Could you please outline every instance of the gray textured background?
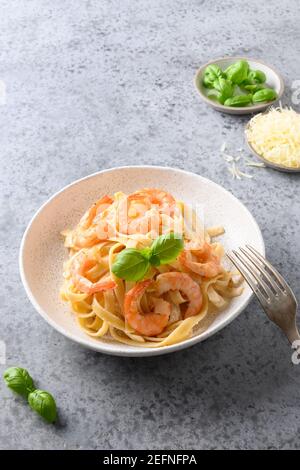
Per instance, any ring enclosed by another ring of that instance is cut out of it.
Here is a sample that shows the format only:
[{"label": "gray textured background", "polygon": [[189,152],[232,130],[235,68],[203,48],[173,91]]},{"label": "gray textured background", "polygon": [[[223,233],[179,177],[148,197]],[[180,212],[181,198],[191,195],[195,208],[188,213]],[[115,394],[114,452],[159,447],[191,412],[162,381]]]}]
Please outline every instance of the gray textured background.
[{"label": "gray textured background", "polygon": [[101,169],[120,165],[149,163],[175,166],[199,173],[222,185],[242,200],[255,216],[262,230],[270,260],[275,263],[300,296],[299,177],[263,169],[255,170],[254,180],[233,181],[220,156],[219,147],[225,139],[235,153],[243,145],[243,127],[247,119],[218,114],[201,102],[193,89],[193,76],[197,67],[207,60],[227,54],[261,58],[280,70],[284,77],[286,90],[283,102],[290,103],[292,80],[299,79],[300,31],[299,2],[295,0],[242,2],[236,0],[217,2],[193,0],[74,0],[0,0],[0,77],[7,85],[7,104],[0,107],[1,191],[1,338],[7,343],[7,365],[21,365],[28,368],[41,387],[53,392],[59,405],[60,423],[56,426],[46,425],[0,383],[0,448],[192,449],[205,448],[299,448],[300,435],[300,366],[292,366],[290,348],[279,332],[267,320],[255,300],[235,322],[206,342],[174,355],[143,359],[109,357],[83,349],[52,330],[37,314],[27,299],[19,278],[17,258],[22,233],[34,212],[54,192],[76,179]]}]

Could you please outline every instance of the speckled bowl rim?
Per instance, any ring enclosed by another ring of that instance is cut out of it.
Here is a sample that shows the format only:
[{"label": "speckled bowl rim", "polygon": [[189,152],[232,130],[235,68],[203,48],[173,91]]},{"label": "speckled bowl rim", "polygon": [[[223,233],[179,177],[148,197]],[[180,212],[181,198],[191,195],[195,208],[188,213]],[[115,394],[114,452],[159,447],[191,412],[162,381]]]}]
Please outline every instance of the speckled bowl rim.
[{"label": "speckled bowl rim", "polygon": [[[257,152],[249,141],[246,132],[250,124],[251,118],[246,125],[244,131],[245,140],[249,150],[252,154],[267,166],[275,170],[288,173],[300,173],[300,167],[298,168],[290,168],[283,165],[278,164],[271,162],[258,153]],[[271,106],[263,113],[259,113],[262,114],[267,114],[272,106]]]},{"label": "speckled bowl rim", "polygon": [[[281,98],[283,94],[284,90],[284,82],[282,77],[280,73],[273,67],[261,60],[250,57],[242,56],[244,57],[227,56],[216,58],[206,63],[199,68],[197,70],[194,77],[194,85],[198,93],[203,100],[212,107],[217,110],[222,112],[222,111],[227,113],[230,109],[230,114],[249,114],[256,113],[260,111],[263,111],[272,104],[273,105],[278,102]],[[272,101],[271,103],[267,103],[256,105],[249,106],[245,107],[231,107],[215,103],[204,95],[197,85],[197,81],[199,74],[209,65],[211,65],[220,60],[244,60],[256,62],[272,70],[274,74],[278,77],[280,84],[280,89],[276,100]],[[233,111],[236,110],[236,112]]]},{"label": "speckled bowl rim", "polygon": [[[142,170],[153,169],[157,169],[164,172],[175,171],[187,176],[196,175],[199,179],[199,181],[204,180],[216,187],[243,207],[256,229],[261,246],[261,251],[264,256],[265,252],[265,246],[261,231],[256,221],[251,213],[243,203],[231,193],[221,186],[209,179],[192,172],[187,171],[176,168],[152,165],[132,165],[128,166],[123,166],[115,167],[99,171],[79,179],[67,185],[53,195],[39,208],[30,221],[23,235],[20,246],[19,255],[19,270],[21,279],[28,298],[35,309],[47,323],[64,336],[89,349],[106,354],[111,355],[127,357],[141,357],[162,355],[182,350],[201,342],[213,335],[231,323],[247,306],[254,295],[250,289],[248,292],[248,296],[244,298],[244,303],[229,317],[224,319],[222,323],[213,327],[211,331],[201,333],[201,335],[196,335],[180,343],[168,346],[157,348],[151,348],[142,350],[139,348],[133,351],[126,351],[126,345],[124,345],[124,352],[109,350],[102,348],[102,341],[92,343],[69,332],[56,323],[49,316],[40,306],[36,300],[31,290],[26,278],[23,262],[23,258],[27,237],[34,221],[48,204],[49,204],[62,193],[71,187],[95,177],[100,174],[111,173],[115,171],[140,168]],[[105,342],[105,347],[109,344]]]}]

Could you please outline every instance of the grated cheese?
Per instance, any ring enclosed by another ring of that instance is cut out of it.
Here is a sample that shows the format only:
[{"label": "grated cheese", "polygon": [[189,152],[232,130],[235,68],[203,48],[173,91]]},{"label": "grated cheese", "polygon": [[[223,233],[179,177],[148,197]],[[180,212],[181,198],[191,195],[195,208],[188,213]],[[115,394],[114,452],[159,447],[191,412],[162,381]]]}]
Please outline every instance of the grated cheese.
[{"label": "grated cheese", "polygon": [[237,162],[240,160],[241,156],[239,156],[235,157],[229,154],[225,153],[223,153],[223,159],[227,162],[229,163],[234,161]]},{"label": "grated cheese", "polygon": [[253,178],[253,175],[243,172],[238,169],[237,170],[240,176],[242,176],[250,179]]},{"label": "grated cheese", "polygon": [[234,161],[234,157],[228,154],[224,154],[223,157],[224,160],[229,163]]},{"label": "grated cheese", "polygon": [[249,179],[253,178],[253,175],[243,172],[238,168],[235,162],[233,162],[232,166],[228,167],[228,170],[231,174],[234,180],[235,178],[240,179],[243,177],[249,178]]},{"label": "grated cheese", "polygon": [[255,162],[248,159],[246,159],[246,161],[245,165],[251,167],[264,168],[267,166],[262,162]]},{"label": "grated cheese", "polygon": [[225,143],[227,142],[223,142],[223,143],[220,148],[220,150],[222,153],[226,151],[227,144]]},{"label": "grated cheese", "polygon": [[249,142],[257,153],[270,162],[292,168],[300,168],[300,115],[290,108],[272,108],[268,113],[256,115],[250,120],[246,135]]}]

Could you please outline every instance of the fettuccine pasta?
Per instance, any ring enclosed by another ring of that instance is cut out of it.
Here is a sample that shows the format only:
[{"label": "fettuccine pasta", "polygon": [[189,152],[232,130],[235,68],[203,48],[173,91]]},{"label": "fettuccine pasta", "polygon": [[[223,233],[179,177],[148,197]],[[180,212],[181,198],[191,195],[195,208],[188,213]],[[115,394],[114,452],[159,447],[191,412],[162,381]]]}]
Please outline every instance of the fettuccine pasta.
[{"label": "fettuccine pasta", "polygon": [[[172,195],[162,190],[145,188],[129,195],[119,192],[112,197],[105,195],[90,207],[73,230],[64,230],[63,235],[70,255],[64,266],[64,281],[61,291],[61,298],[68,302],[81,328],[92,337],[109,341],[115,341],[138,347],[157,348],[181,342],[206,329],[213,320],[216,314],[227,306],[231,298],[240,295],[242,291],[241,278],[223,267],[221,261],[224,253],[222,245],[212,239],[224,232],[223,227],[215,227],[205,230],[194,212],[181,201],[176,201]],[[141,280],[134,282],[117,277],[112,271],[112,267],[120,253],[128,247],[140,250],[150,247],[155,239],[161,235],[177,233],[182,237],[184,244],[181,253],[169,264],[152,265]]]}]

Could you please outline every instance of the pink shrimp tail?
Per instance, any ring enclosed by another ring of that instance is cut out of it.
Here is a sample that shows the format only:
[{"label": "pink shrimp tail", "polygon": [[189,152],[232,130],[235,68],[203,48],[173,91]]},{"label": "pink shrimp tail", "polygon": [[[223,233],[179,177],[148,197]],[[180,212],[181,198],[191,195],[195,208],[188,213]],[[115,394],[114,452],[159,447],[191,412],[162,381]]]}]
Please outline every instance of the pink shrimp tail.
[{"label": "pink shrimp tail", "polygon": [[112,289],[116,287],[116,283],[114,281],[110,280],[106,281],[104,281],[96,283],[91,286],[86,286],[82,284],[80,286],[80,290],[85,293],[92,294]]}]

